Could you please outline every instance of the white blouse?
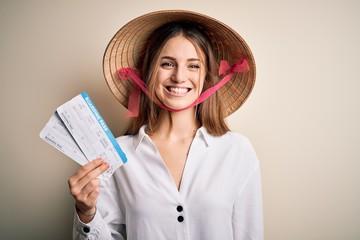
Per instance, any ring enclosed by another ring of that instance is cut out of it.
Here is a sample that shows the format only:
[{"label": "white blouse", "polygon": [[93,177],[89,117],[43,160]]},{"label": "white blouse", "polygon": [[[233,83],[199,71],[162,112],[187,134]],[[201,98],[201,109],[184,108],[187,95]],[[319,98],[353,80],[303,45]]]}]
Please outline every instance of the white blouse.
[{"label": "white blouse", "polygon": [[203,127],[198,130],[191,145],[181,181],[181,185],[179,191],[173,180],[155,145],[145,131],[144,125],[136,136],[120,136],[117,140],[127,156],[128,162],[114,173],[110,180],[102,182],[100,195],[97,204],[98,211],[92,221],[87,224],[82,223],[76,214],[74,220],[73,239],[95,239],[164,240],[172,239],[177,240],[256,240],[263,239],[263,221],[261,183],[259,163],[255,152],[251,144],[246,137],[234,132],[229,132],[220,137],[215,137],[209,134]]}]

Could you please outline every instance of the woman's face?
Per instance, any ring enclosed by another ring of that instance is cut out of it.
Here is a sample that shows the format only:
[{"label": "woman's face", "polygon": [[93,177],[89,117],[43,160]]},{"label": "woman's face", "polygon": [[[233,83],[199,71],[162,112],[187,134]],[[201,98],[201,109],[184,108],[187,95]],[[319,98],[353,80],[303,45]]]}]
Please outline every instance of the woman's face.
[{"label": "woman's face", "polygon": [[193,44],[181,35],[180,35],[168,40],[160,53],[160,65],[157,72],[157,77],[155,81],[155,93],[158,100],[167,107],[174,109],[182,109],[187,107],[195,101],[199,96],[202,90],[206,73],[205,70],[205,65],[202,61],[203,57],[199,56]]}]

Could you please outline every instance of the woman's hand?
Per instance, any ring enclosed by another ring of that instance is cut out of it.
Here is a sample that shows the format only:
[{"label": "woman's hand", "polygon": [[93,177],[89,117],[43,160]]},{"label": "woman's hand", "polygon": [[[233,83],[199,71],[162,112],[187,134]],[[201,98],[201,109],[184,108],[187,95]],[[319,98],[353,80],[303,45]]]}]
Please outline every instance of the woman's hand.
[{"label": "woman's hand", "polygon": [[109,168],[109,164],[105,162],[101,159],[97,159],[83,166],[73,175],[69,178],[68,182],[71,194],[74,198],[76,202],[75,204],[77,213],[78,213],[80,220],[86,223],[90,222],[95,215],[97,198],[100,192],[99,185],[100,187],[100,180],[96,177]]}]

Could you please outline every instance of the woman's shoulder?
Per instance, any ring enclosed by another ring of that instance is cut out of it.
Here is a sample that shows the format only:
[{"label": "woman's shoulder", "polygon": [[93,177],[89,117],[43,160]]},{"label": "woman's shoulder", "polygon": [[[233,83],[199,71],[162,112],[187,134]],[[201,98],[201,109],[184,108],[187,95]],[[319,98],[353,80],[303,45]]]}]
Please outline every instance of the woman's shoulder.
[{"label": "woman's shoulder", "polygon": [[119,144],[122,145],[129,146],[127,147],[138,145],[146,135],[145,131],[145,127],[147,126],[142,126],[144,127],[141,127],[138,133],[134,134],[127,134],[117,137],[116,139]]},{"label": "woman's shoulder", "polygon": [[207,142],[212,155],[221,157],[221,161],[224,163],[228,163],[235,168],[240,166],[248,171],[250,171],[259,165],[259,163],[256,152],[249,138],[245,135],[241,133],[233,131],[229,131],[224,134],[220,136],[216,136],[208,135],[208,137],[205,137],[206,141]]},{"label": "woman's shoulder", "polygon": [[203,128],[201,130],[203,134],[205,140],[211,148],[221,149],[223,151],[233,151],[233,150],[242,152],[245,151],[254,151],[253,146],[251,142],[248,137],[241,133],[233,131],[229,131],[224,134],[220,136],[216,136],[212,135]]},{"label": "woman's shoulder", "polygon": [[233,131],[230,131],[225,134],[224,133],[224,137],[228,143],[231,143],[232,147],[237,148],[243,150],[249,150],[253,151],[253,145],[250,139],[245,135],[241,133]]},{"label": "woman's shoulder", "polygon": [[126,149],[127,151],[133,147],[135,143],[135,140],[137,135],[123,135],[116,138],[116,139],[118,143],[121,147]]},{"label": "woman's shoulder", "polygon": [[239,132],[233,131],[228,131],[228,132],[224,134],[224,136],[230,139],[242,141],[247,142],[251,141],[249,139],[249,138],[245,135]]},{"label": "woman's shoulder", "polygon": [[227,142],[235,144],[248,145],[252,145],[251,142],[247,136],[241,133],[234,131],[229,131],[224,134],[220,136],[212,136],[211,138],[215,141],[220,143],[221,142]]}]

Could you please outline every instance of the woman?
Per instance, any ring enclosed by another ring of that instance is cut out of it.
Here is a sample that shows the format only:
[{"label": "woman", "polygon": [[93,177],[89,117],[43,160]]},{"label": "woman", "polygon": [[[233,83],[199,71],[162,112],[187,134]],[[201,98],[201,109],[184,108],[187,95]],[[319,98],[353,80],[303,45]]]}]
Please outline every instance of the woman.
[{"label": "woman", "polygon": [[69,180],[70,191],[75,199],[76,212],[74,226],[74,239],[206,239],[263,239],[261,187],[259,162],[250,142],[242,135],[230,131],[226,125],[224,118],[233,112],[245,101],[253,86],[255,78],[255,64],[249,48],[238,34],[221,22],[201,14],[185,11],[161,11],[142,16],[128,23],[114,36],[104,55],[104,74],[111,90],[121,103],[129,109],[129,115],[133,118],[126,135],[117,139],[129,161],[115,173],[111,179],[101,182],[97,177],[109,167],[105,161],[98,159],[80,168]]}]

